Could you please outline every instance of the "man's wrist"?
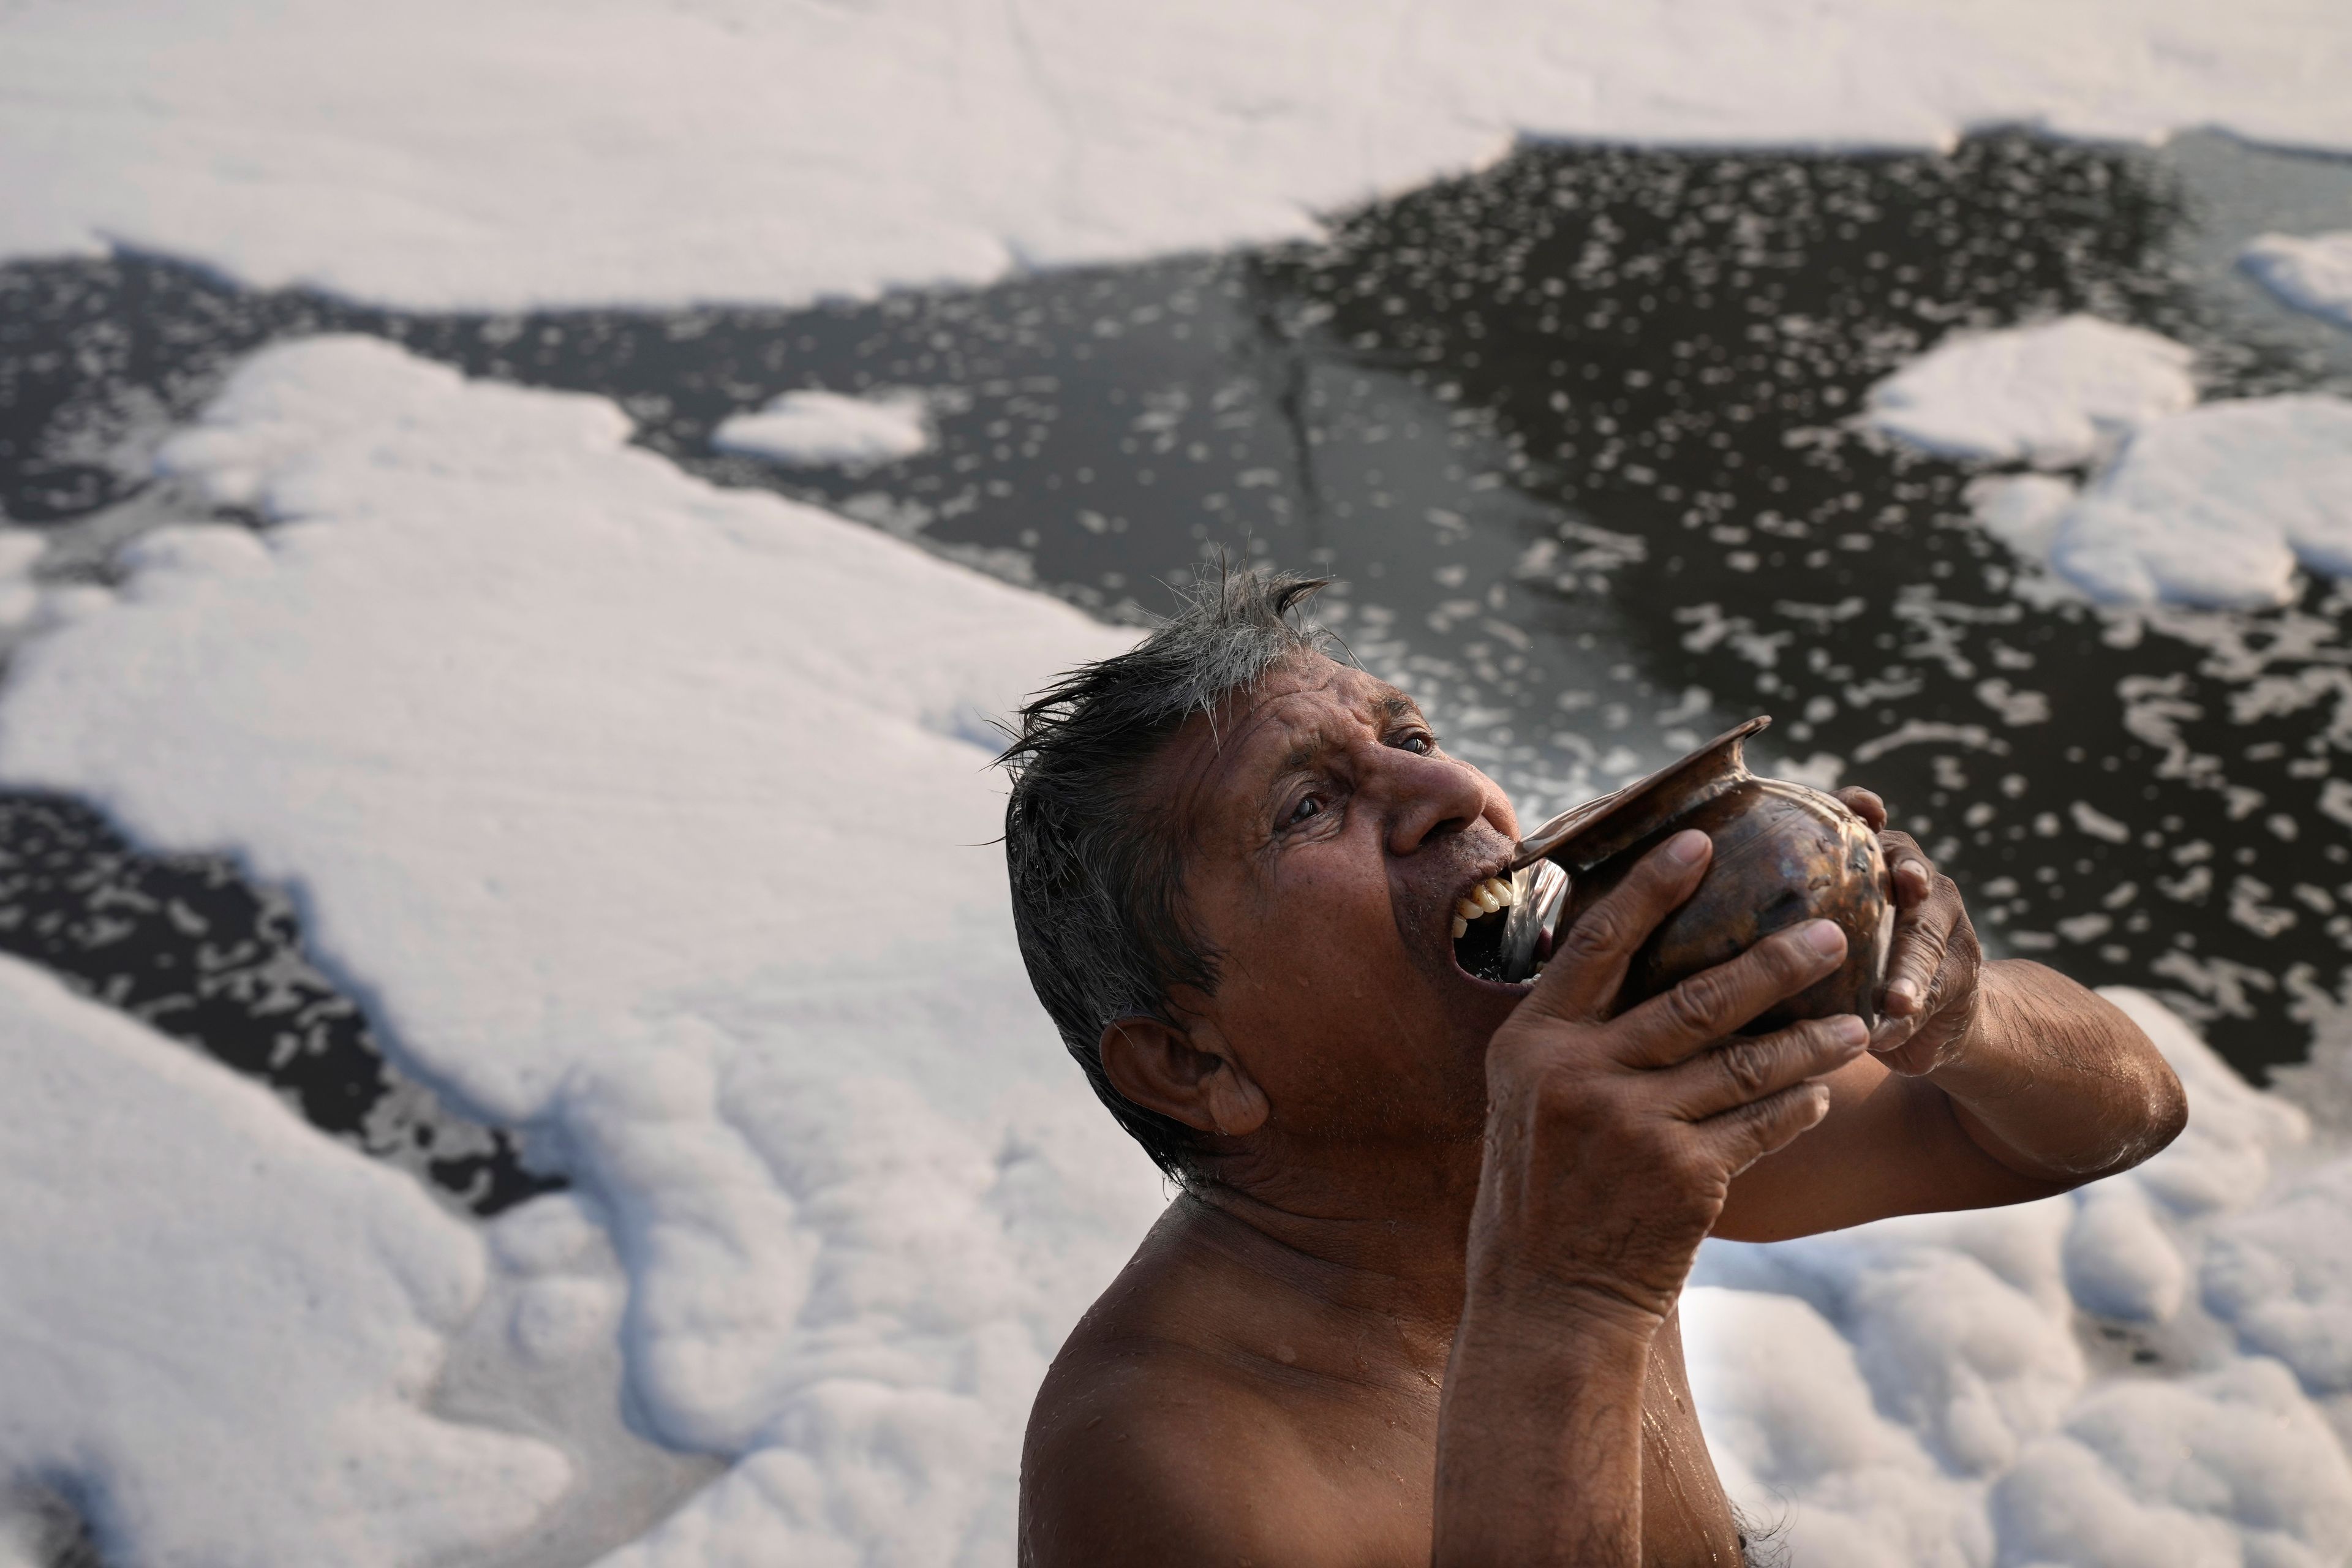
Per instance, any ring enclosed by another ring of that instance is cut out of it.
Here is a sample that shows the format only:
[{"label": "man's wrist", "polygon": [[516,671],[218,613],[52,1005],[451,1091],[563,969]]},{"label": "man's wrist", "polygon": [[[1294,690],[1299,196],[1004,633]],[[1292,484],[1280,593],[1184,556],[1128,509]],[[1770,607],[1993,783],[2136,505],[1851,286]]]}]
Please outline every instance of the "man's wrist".
[{"label": "man's wrist", "polygon": [[1645,1300],[1648,1292],[1593,1272],[1549,1269],[1515,1263],[1489,1269],[1473,1268],[1462,1321],[1464,1328],[1534,1354],[1546,1354],[1569,1345],[1595,1348],[1616,1347],[1644,1356],[1665,1315]]}]

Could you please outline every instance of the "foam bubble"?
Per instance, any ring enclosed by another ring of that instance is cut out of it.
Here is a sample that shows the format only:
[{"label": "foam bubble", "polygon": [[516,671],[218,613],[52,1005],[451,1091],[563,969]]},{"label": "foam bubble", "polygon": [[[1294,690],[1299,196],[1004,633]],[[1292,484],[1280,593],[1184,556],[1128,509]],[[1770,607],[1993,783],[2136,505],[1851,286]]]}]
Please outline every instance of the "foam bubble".
[{"label": "foam bubble", "polygon": [[2352,326],[2352,231],[2339,231],[2307,237],[2265,234],[2250,242],[2240,254],[2240,265],[2285,302],[2298,309]]},{"label": "foam bubble", "polygon": [[[193,522],[151,533],[125,555],[121,584],[21,648],[0,701],[0,775],[89,795],[149,844],[236,847],[258,877],[298,887],[320,956],[372,999],[392,1052],[492,1117],[538,1124],[594,1192],[629,1283],[623,1310],[591,1280],[521,1287],[505,1343],[524,1361],[576,1353],[589,1337],[617,1332],[645,1421],[673,1446],[758,1458],[673,1525],[740,1534],[750,1553],[937,1563],[971,1538],[1003,1548],[1022,1418],[1051,1350],[1160,1207],[1157,1176],[1092,1101],[1036,1005],[1011,932],[1001,853],[1002,787],[963,716],[1004,710],[1066,666],[1126,647],[1132,636],[779,497],[719,489],[628,444],[629,422],[604,401],[470,382],[375,340],[324,338],[266,350],[161,457],[183,483],[257,507],[268,531]],[[584,1213],[545,1210],[498,1243],[522,1268],[577,1247]],[[816,1489],[808,1510],[774,1501],[784,1473]]]},{"label": "foam bubble", "polygon": [[10,1113],[0,1121],[0,1179],[26,1200],[0,1208],[0,1483],[36,1479],[73,1490],[110,1560],[156,1563],[411,1564],[484,1552],[531,1525],[565,1492],[572,1469],[562,1452],[538,1440],[437,1417],[425,1409],[446,1349],[484,1289],[483,1245],[468,1226],[438,1209],[412,1179],[320,1135],[264,1090],[11,958],[0,958],[0,1077]]},{"label": "foam bubble", "polygon": [[2144,424],[2189,408],[2196,401],[2191,350],[2153,332],[2075,314],[2039,325],[1952,336],[1871,389],[1867,422],[1916,446],[1950,457],[2067,467],[2087,463]]},{"label": "foam bubble", "polygon": [[9,6],[0,25],[0,254],[36,256],[127,247],[194,258],[257,287],[299,284],[420,309],[810,300],[1314,234],[1317,215],[1484,163],[1520,135],[1672,143],[1941,148],[1971,126],[2031,122],[2066,135],[2140,140],[2207,124],[2273,143],[2352,147],[2352,45],[2328,5],[2260,0],[2228,8],[2169,0],[2120,9],[2110,0],[1714,1],[1664,7],[1554,0],[1499,0],[1376,23],[1333,0],[1214,0],[1149,9],[1064,3],[982,12],[938,0],[807,10],[736,0],[670,5],[416,0],[394,8],[302,0],[231,6],[108,0],[97,5]]},{"label": "foam bubble", "polygon": [[2035,473],[1983,475],[1967,491],[1978,521],[2030,563],[2052,567],[2076,588],[2107,603],[2256,607],[2291,600],[2297,565],[2336,574],[2352,571],[2352,401],[2319,394],[2227,400],[2196,406],[2189,349],[2153,333],[2076,315],[2052,323],[1953,337],[1873,388],[1866,420],[1897,438],[1953,458],[2096,468],[2084,484]]},{"label": "foam bubble", "polygon": [[782,395],[754,413],[732,416],[719,424],[711,438],[715,449],[803,467],[838,467],[860,469],[916,456],[930,445],[927,406],[920,395],[902,393],[855,397],[815,390],[798,390]]}]

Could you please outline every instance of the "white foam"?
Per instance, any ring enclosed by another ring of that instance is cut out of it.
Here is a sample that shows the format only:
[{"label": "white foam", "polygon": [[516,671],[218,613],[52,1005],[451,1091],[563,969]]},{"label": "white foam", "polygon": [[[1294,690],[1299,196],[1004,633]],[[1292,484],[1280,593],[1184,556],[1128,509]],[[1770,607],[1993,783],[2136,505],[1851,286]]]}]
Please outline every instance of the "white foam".
[{"label": "white foam", "polygon": [[2334,574],[2352,571],[2352,401],[2320,394],[2225,400],[2196,406],[2190,350],[2156,334],[2076,315],[2053,322],[1949,339],[1872,389],[1865,421],[1898,438],[1939,454],[1964,459],[2096,468],[2084,484],[2042,473],[1979,475],[1967,491],[1977,521],[2027,562],[2053,568],[2075,588],[2105,603],[2251,607],[2284,604],[2293,598],[2297,565]]},{"label": "white foam", "polygon": [[789,300],[1312,233],[1318,215],[1487,161],[1517,134],[1689,143],[1938,147],[1969,126],[2028,121],[2064,134],[2144,139],[2209,123],[2272,142],[2352,147],[2352,41],[2332,0],[1708,0],[1664,7],[1573,0],[1492,0],[1376,19],[1338,0],[1220,0],[1143,8],[1050,0],[1008,8],[917,0],[816,9],[715,0],[686,5],[415,0],[395,7],[289,0],[235,5],[97,0],[7,7],[0,28],[0,254],[86,252],[110,242],[195,258],[257,286],[299,282],[412,307]]},{"label": "white foam", "polygon": [[0,960],[0,1182],[12,1195],[0,1215],[0,1492],[28,1479],[69,1491],[89,1515],[110,1561],[162,1564],[419,1564],[481,1552],[531,1525],[572,1479],[564,1456],[543,1443],[425,1413],[446,1346],[484,1289],[483,1247],[475,1233],[437,1208],[407,1176],[324,1139],[262,1089],[8,957]]},{"label": "white foam", "polygon": [[2352,570],[2352,401],[2320,394],[2219,402],[2149,425],[2134,436],[2112,465],[2092,481],[2061,522],[2050,556],[2053,566],[2098,599],[2119,603],[2172,602],[2235,608],[2283,604],[2293,598],[2295,564],[2339,574]]},{"label": "white foam", "polygon": [[2080,1402],[2059,1431],[2036,1442],[1994,1489],[1992,1510],[2006,1563],[2080,1564],[2084,1568],[2192,1568],[2221,1563],[2321,1568],[2352,1555],[2352,1467],[2325,1417],[2275,1362],[2240,1361],[2176,1383],[2119,1378]]},{"label": "white foam", "polygon": [[2352,1392],[2352,1160],[2337,1162],[2299,1181],[2265,1208],[2220,1227],[2204,1259],[2201,1279],[2205,1304],[2215,1315],[2231,1323],[2249,1348],[2281,1358],[2310,1388],[2331,1393]]},{"label": "white foam", "polygon": [[[490,1116],[543,1125],[604,1204],[632,1290],[618,1332],[652,1428],[673,1444],[754,1458],[648,1546],[733,1539],[765,1560],[941,1563],[964,1548],[1005,1558],[1020,1424],[1046,1357],[1160,1206],[1158,1179],[1092,1101],[1036,1006],[1010,933],[986,714],[1132,636],[778,497],[714,489],[628,443],[629,422],[605,401],[468,382],[373,339],[318,339],[266,351],[161,458],[182,482],[280,520],[268,533],[205,523],[162,529],[131,547],[119,592],[89,591],[18,651],[0,709],[0,774],[89,795],[148,845],[234,848],[257,875],[299,889],[309,939],[373,1005],[394,1050]],[[591,1289],[542,1291],[518,1342],[526,1352],[605,1330]]]},{"label": "white foam", "polygon": [[2077,498],[2079,489],[2074,481],[2053,474],[1984,474],[1970,480],[1965,493],[1976,521],[2023,560],[2045,563],[2068,511]]},{"label": "white foam", "polygon": [[2279,297],[2294,307],[2352,327],[2352,230],[2302,237],[2266,233],[2248,244],[2240,254],[2240,265]]},{"label": "white foam", "polygon": [[[668,1442],[732,1458],[723,1476],[610,1561],[619,1568],[765,1563],[969,1563],[1009,1559],[1020,1427],[1045,1359],[1159,1208],[1160,1184],[1086,1091],[1037,1012],[1010,935],[983,714],[1126,635],[772,495],[719,490],[627,444],[627,420],[601,400],[469,382],[374,340],[323,339],[269,349],[241,368],[201,425],[162,448],[179,479],[278,520],[267,532],[195,523],[146,536],[117,588],[49,588],[0,698],[0,779],[88,795],[156,847],[224,849],[299,892],[313,945],[373,1005],[395,1052],[480,1109],[541,1128],[595,1198],[536,1204],[492,1229],[502,1282],[466,1342],[521,1384],[617,1343],[646,1420]],[[2336,1253],[2288,1246],[2352,1204],[2307,1173],[2309,1120],[2242,1083],[2176,1019],[2137,993],[2112,993],[2152,1033],[2189,1087],[2190,1130],[2142,1171],[2084,1194],[2004,1210],[1906,1220],[1773,1247],[1708,1247],[1691,1310],[1695,1384],[1735,1492],[1766,1517],[1785,1499],[1808,1562],[1969,1563],[2115,1537],[2229,1542],[2248,1562],[2326,1561],[2341,1496],[2308,1401],[2326,1389],[2352,1293]],[[2266,1483],[2224,1454],[2207,1492],[2115,1438],[2113,1379],[2077,1331],[2083,1307],[2168,1340],[2156,1426],[2186,1441],[2261,1417],[2310,1450]],[[196,1487],[186,1447],[127,1426],[107,1468]],[[266,1447],[316,1416],[278,1406],[247,1414]],[[629,1281],[577,1261],[603,1226]],[[2263,1354],[2289,1356],[2310,1388],[2244,1368]],[[2051,1505],[2079,1495],[2105,1511],[2084,1522]],[[639,1487],[634,1518],[654,1514],[658,1476]]]},{"label": "white foam", "polygon": [[2063,1260],[2070,1293],[2077,1304],[2093,1314],[2112,1319],[2160,1322],[2171,1320],[2183,1302],[2189,1280],[2186,1262],[2155,1214],[2144,1190],[2136,1184],[2109,1183],[2086,1192],[2065,1237]]},{"label": "white foam", "polygon": [[2040,324],[1950,337],[1871,389],[1867,422],[1916,446],[1950,457],[2063,467],[2084,465],[2131,431],[2153,420],[2186,410],[2196,402],[2191,350],[2158,334],[2082,314]]},{"label": "white foam", "polygon": [[[2321,1402],[2342,1390],[2352,1276],[2337,1237],[2352,1199],[2341,1164],[2273,1187],[2273,1162],[2302,1160],[2311,1127],[2299,1110],[2243,1083],[2176,1017],[2141,993],[2114,987],[2104,993],[2142,1025],[2180,1074],[2191,1102],[2189,1131],[2139,1171],[2059,1199],[1998,1211],[1912,1217],[1770,1247],[1708,1243],[1685,1306],[1694,1392],[1734,1500],[1759,1523],[1786,1518],[1791,1560],[1811,1563],[2332,1564],[2352,1549],[2352,1468]],[[2085,1314],[2162,1346],[2151,1369],[2128,1361],[2105,1371],[2082,1350]]]},{"label": "white foam", "polygon": [[912,457],[927,449],[932,441],[926,402],[919,394],[896,393],[860,397],[806,389],[785,393],[756,412],[730,416],[719,424],[711,437],[714,448],[801,467],[837,466],[857,470]]},{"label": "white foam", "polygon": [[1880,1413],[1851,1346],[1813,1306],[1791,1295],[1702,1286],[1686,1290],[1681,1307],[1688,1367],[1709,1442],[1727,1489],[1755,1524],[1783,1528],[1790,1560],[1824,1568],[1872,1568],[1896,1562],[1928,1568],[1975,1568],[1990,1557],[1990,1536],[1975,1487],[1944,1472],[1911,1431]]}]

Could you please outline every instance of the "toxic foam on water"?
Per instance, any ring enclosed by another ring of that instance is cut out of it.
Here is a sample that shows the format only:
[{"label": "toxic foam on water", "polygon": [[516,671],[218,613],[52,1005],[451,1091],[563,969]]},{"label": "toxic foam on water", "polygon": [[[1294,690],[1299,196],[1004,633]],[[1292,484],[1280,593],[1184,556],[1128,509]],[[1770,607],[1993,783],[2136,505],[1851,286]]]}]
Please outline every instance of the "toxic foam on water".
[{"label": "toxic foam on water", "polygon": [[2248,1087],[2178,1020],[2139,992],[2109,989],[2179,1071],[2191,1103],[2189,1128],[2171,1148],[2132,1173],[2045,1202],[1969,1214],[1916,1216],[1770,1247],[1710,1242],[1685,1304],[1693,1386],[1728,1487],[1753,1520],[1785,1522],[1791,1559],[1810,1564],[2045,1563],[2336,1563],[2352,1551],[2352,1466],[2330,1415],[2352,1391],[2352,1272],[2341,1245],[2352,1165],[2338,1133],[2317,1142],[2297,1107]]},{"label": "toxic foam on water", "polygon": [[[1066,667],[1125,647],[1132,636],[778,497],[714,489],[628,443],[629,421],[604,401],[470,382],[374,340],[316,339],[258,355],[163,458],[195,516],[232,500],[279,521],[267,532],[200,521],[148,534],[126,552],[121,590],[54,590],[0,700],[0,775],[85,795],[148,844],[232,848],[260,878],[299,889],[320,955],[373,999],[391,1050],[488,1116],[544,1127],[604,1208],[633,1293],[620,1333],[643,1422],[671,1444],[745,1458],[711,1516],[782,1560],[951,1561],[967,1537],[1003,1546],[1026,1399],[1066,1326],[1114,1271],[1161,1199],[1157,1176],[1095,1106],[1035,1005],[1012,939],[998,835],[1003,801],[982,721]],[[147,1465],[234,1462],[158,1432]],[[665,1541],[704,1542],[717,1524],[674,1521]]]},{"label": "toxic foam on water", "polygon": [[1706,144],[1937,148],[1973,126],[2027,122],[2071,135],[2141,140],[2199,125],[2298,146],[2352,147],[2352,40],[2331,0],[2038,0],[1710,1],[1647,6],[1580,0],[1484,0],[1377,20],[1338,0],[1213,0],[1146,7],[1063,3],[1000,10],[912,0],[816,9],[719,0],[688,5],[270,0],[240,5],[94,0],[0,11],[0,255],[87,253],[113,244],[194,259],[254,286],[299,284],[415,309],[806,300],[1313,234],[1318,215],[1486,162],[1518,135]]},{"label": "toxic foam on water", "polygon": [[37,1480],[76,1497],[114,1562],[388,1564],[478,1554],[534,1521],[572,1480],[565,1455],[545,1441],[431,1415],[425,1407],[451,1336],[481,1300],[487,1271],[481,1236],[438,1208],[410,1176],[326,1140],[261,1089],[8,956],[0,960],[0,1180],[14,1196],[0,1213],[0,1514],[16,1486]]},{"label": "toxic foam on water", "polygon": [[755,412],[733,416],[721,422],[712,436],[712,445],[719,450],[802,467],[839,467],[857,470],[913,457],[928,449],[931,440],[926,403],[919,394],[902,393],[855,397],[812,389],[786,393]]},{"label": "toxic foam on water", "polygon": [[1956,458],[2093,470],[2082,484],[2045,474],[1986,474],[1969,492],[1979,522],[2031,563],[2049,564],[2081,591],[2107,603],[2256,607],[2288,602],[2298,566],[2336,574],[2352,569],[2352,402],[2327,395],[2294,395],[2196,404],[2189,349],[2153,333],[2076,315],[2058,321],[1951,338],[1873,388],[1865,420],[1898,439]]},{"label": "toxic foam on water", "polygon": [[2079,315],[2032,326],[1950,338],[1872,389],[1866,417],[1872,425],[1915,445],[1947,456],[2060,468],[2084,464],[2148,421],[2186,410],[2196,402],[2191,350],[2153,332]]},{"label": "toxic foam on water", "polygon": [[[499,1224],[495,1252],[519,1282],[472,1309],[481,1245],[399,1176],[332,1149],[266,1098],[27,975],[34,1008],[138,1068],[82,1072],[69,1044],[10,1058],[70,1127],[120,1105],[122,1184],[52,1245],[68,1268],[0,1271],[0,1355],[103,1317],[114,1294],[154,1296],[236,1399],[237,1443],[202,1443],[134,1404],[109,1415],[69,1390],[0,1412],[0,1449],[89,1495],[163,1497],[145,1532],[105,1536],[128,1562],[204,1520],[234,1561],[413,1563],[526,1523],[570,1473],[593,1492],[614,1462],[557,1427],[534,1444],[422,1415],[419,1391],[464,1322],[462,1377],[522,1383],[544,1359],[611,1345],[656,1436],[727,1461],[719,1479],[611,1561],[638,1568],[726,1562],[982,1563],[1010,1559],[1021,1423],[1047,1358],[1158,1211],[1161,1185],[1089,1097],[1036,1008],[1013,942],[995,835],[1002,803],[977,720],[1127,636],[804,506],[706,485],[628,442],[628,421],[602,400],[472,382],[375,341],[322,338],[260,353],[163,456],[193,518],[226,500],[276,520],[264,532],[195,520],[138,542],[117,586],[44,590],[0,700],[0,780],[89,796],[155,847],[226,849],[300,895],[322,958],[372,998],[394,1052],[483,1112],[539,1126],[595,1202],[546,1198]],[[2282,1099],[2248,1089],[2161,1008],[2121,993],[2185,1077],[2193,1119],[2180,1143],[2131,1178],[2039,1205],[1895,1223],[1775,1247],[1709,1247],[1689,1306],[1695,1382],[1728,1481],[1759,1518],[1785,1510],[1809,1563],[2068,1562],[2099,1540],[2181,1543],[2171,1561],[2336,1562],[2352,1542],[2352,1481],[2323,1414],[2342,1394],[2352,1265],[2314,1237],[2346,1230],[2342,1152]],[[375,1536],[325,1551],[267,1492],[326,1453],[405,1443],[427,1482],[450,1453],[483,1456],[433,1506],[363,1515]],[[159,1202],[183,1246],[323,1289],[317,1318],[222,1326],[229,1298],[154,1288],[113,1242]],[[123,1087],[171,1073],[294,1178],[187,1205],[231,1173],[157,1182],[143,1142],[181,1110]],[[13,1144],[26,1190],[89,1167],[90,1144],[50,1133]],[[76,1347],[88,1385],[123,1386],[149,1342],[128,1334]],[[2103,1355],[2078,1310],[2155,1346],[2153,1367]],[[625,1310],[580,1255],[599,1229],[628,1279]],[[207,1494],[264,1497],[252,1513],[203,1515]],[[358,1400],[378,1418],[354,1436],[334,1423]]]},{"label": "toxic foam on water", "polygon": [[2240,255],[2240,265],[2288,304],[2352,328],[2352,230],[2305,237],[2266,234],[2251,242]]}]

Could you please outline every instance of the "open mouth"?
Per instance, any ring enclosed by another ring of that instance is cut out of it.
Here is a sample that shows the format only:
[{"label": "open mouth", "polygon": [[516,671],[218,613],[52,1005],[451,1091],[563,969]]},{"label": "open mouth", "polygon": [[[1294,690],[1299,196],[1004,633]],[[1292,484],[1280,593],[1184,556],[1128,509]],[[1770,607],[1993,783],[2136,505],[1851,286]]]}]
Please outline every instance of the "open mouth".
[{"label": "open mouth", "polygon": [[1467,974],[1490,983],[1515,984],[1532,979],[1550,954],[1557,919],[1564,901],[1569,878],[1549,861],[1540,861],[1508,875],[1483,878],[1458,898],[1451,927],[1455,962]]}]

